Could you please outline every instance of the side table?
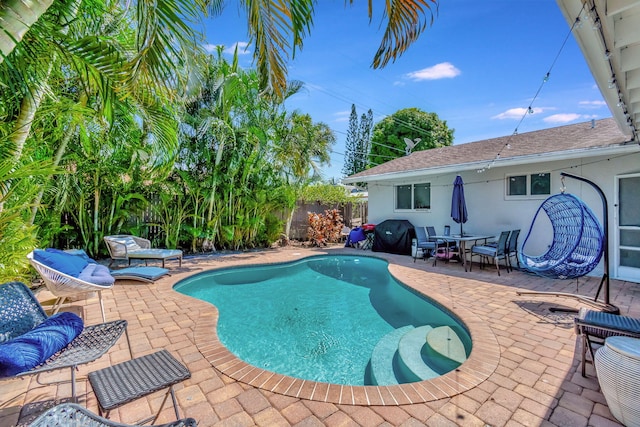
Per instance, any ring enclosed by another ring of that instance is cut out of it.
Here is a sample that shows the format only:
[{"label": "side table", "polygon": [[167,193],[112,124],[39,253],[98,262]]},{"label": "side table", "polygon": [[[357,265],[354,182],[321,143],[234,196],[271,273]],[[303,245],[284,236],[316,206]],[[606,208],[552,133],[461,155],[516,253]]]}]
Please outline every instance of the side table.
[{"label": "side table", "polygon": [[621,336],[606,337],[604,345],[597,350],[594,362],[600,387],[611,412],[617,420],[627,426],[640,426],[640,400],[637,395],[640,387],[640,339]]},{"label": "side table", "polygon": [[89,381],[98,401],[100,415],[105,411],[104,417],[108,417],[109,411],[113,409],[162,389],[169,388],[156,415],[138,423],[143,424],[151,420],[156,421],[170,393],[176,416],[176,419],[180,418],[179,411],[174,391],[173,385],[189,378],[191,374],[189,370],[166,350],[161,350],[155,353],[129,360],[88,374]]}]

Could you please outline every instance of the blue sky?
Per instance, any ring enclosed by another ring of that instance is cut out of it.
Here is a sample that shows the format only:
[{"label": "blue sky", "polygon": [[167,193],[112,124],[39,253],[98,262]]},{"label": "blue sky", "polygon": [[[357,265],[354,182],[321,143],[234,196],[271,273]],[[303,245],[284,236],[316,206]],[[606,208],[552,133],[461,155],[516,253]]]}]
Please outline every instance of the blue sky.
[{"label": "blue sky", "polygon": [[[303,47],[289,63],[289,78],[305,82],[305,89],[288,100],[286,108],[310,114],[315,122],[325,122],[334,132],[337,139],[331,158],[331,166],[323,168],[324,179],[342,177],[346,133],[351,106],[355,104],[359,116],[372,108],[375,122],[403,108],[415,107],[427,112],[434,112],[454,130],[454,145],[513,134],[516,129],[521,133],[611,116],[572,34],[560,51],[570,29],[555,0],[442,0],[433,24],[399,59],[380,70],[373,70],[370,65],[384,32],[379,24],[383,1],[374,1],[374,17],[369,24],[366,0],[356,0],[353,6],[345,6],[344,0],[321,0],[317,3],[313,28]],[[204,31],[207,47],[222,45],[231,49],[239,42],[243,48],[248,42],[246,17],[234,1],[229,1],[222,15],[205,21]],[[244,68],[252,68],[253,46],[246,46],[239,64]],[[534,114],[524,114],[531,104]],[[544,77],[550,69],[550,76],[545,84]]]}]

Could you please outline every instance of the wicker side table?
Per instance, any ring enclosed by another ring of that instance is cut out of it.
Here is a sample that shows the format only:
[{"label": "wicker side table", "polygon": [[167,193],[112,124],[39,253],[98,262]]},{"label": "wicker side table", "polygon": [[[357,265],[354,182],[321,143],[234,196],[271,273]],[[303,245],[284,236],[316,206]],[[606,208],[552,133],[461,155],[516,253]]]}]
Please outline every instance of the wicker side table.
[{"label": "wicker side table", "polygon": [[640,400],[637,395],[640,387],[640,339],[620,336],[606,338],[604,345],[595,353],[595,366],[600,386],[610,410],[616,419],[626,426],[640,426]]},{"label": "wicker side table", "polygon": [[180,418],[179,411],[174,392],[173,385],[191,377],[190,371],[166,350],[161,350],[155,353],[130,360],[88,374],[88,378],[99,404],[100,415],[105,411],[104,417],[108,417],[109,411],[130,402],[162,389],[169,388],[156,416],[139,422],[143,424],[151,420],[156,421],[170,393],[177,419]]}]

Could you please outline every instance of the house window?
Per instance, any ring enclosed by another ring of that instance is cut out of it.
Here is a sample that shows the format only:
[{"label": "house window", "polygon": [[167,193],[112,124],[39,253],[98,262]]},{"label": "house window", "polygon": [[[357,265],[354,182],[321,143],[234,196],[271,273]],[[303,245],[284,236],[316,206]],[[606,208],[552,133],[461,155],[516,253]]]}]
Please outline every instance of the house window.
[{"label": "house window", "polygon": [[430,183],[421,183],[419,184],[415,184],[399,185],[395,187],[396,191],[396,210],[426,209],[430,209]]},{"label": "house window", "polygon": [[534,196],[551,195],[551,177],[550,173],[534,173],[536,174],[524,175],[519,175],[507,176],[506,183],[506,192],[507,196]]}]

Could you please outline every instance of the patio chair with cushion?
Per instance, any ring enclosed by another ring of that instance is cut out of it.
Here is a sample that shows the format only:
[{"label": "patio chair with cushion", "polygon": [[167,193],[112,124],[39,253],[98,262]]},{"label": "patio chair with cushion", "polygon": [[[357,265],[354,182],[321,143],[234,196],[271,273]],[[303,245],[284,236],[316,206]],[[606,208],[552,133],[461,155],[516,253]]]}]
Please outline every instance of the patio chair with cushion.
[{"label": "patio chair with cushion", "polygon": [[418,256],[418,250],[420,250],[422,254],[422,259],[427,259],[436,249],[436,242],[429,239],[426,229],[423,225],[419,227],[414,227],[417,243],[417,247],[413,257],[415,262]]},{"label": "patio chair with cushion", "polygon": [[[454,240],[440,239],[434,236],[438,235],[437,234],[434,226],[430,226],[425,227],[430,241],[435,242],[436,248],[433,265],[435,266],[438,259],[449,261],[451,257],[459,253],[458,249]],[[450,227],[445,226],[444,233],[445,236],[450,236]]]},{"label": "patio chair with cushion", "polygon": [[499,275],[500,277],[499,259],[505,259],[505,265],[509,272],[509,268],[506,259],[507,243],[510,235],[510,231],[503,231],[501,233],[496,246],[490,245],[474,245],[471,249],[470,262],[470,272],[473,264],[473,256],[476,255],[480,256],[482,261],[489,258],[492,258],[496,266]]},{"label": "patio chair with cushion", "polygon": [[[586,363],[593,363],[594,358],[594,354],[593,344],[602,345],[606,338],[613,336],[624,336],[640,338],[640,319],[594,310],[590,310],[582,307],[574,321],[577,335],[581,337],[582,343],[581,355],[582,369],[582,376],[586,377]],[[586,355],[588,349],[591,359],[587,360]]]},{"label": "patio chair with cushion", "polygon": [[162,261],[162,268],[165,268],[165,260],[177,259],[181,267],[183,253],[179,249],[157,249],[151,248],[151,242],[146,239],[130,235],[114,235],[110,236],[105,236],[104,239],[111,258],[110,266],[117,260],[127,260],[130,266],[132,258],[146,261],[154,259]]},{"label": "patio chair with cushion", "polygon": [[[64,403],[51,408],[34,420],[29,426],[30,427],[70,426],[69,425],[101,427],[133,427],[133,425],[115,422],[97,415],[81,406],[71,403]],[[187,418],[160,425],[156,425],[156,427],[197,427],[197,422],[192,418]]]},{"label": "patio chair with cushion", "polygon": [[113,286],[115,279],[110,273],[107,267],[99,264],[87,256],[85,252],[81,250],[67,252],[51,248],[45,250],[37,249],[27,255],[28,260],[42,278],[45,286],[57,299],[54,303],[53,314],[57,313],[67,298],[81,295],[96,292],[99,298],[103,321],[103,323],[106,319],[101,291],[109,289]]},{"label": "patio chair with cushion", "polygon": [[119,320],[84,327],[82,319],[73,313],[67,312],[59,313],[48,317],[40,304],[29,288],[25,284],[18,282],[10,282],[0,285],[0,378],[10,378],[37,375],[36,379],[39,383],[39,374],[60,369],[70,368],[71,375],[72,399],[76,398],[75,373],[77,366],[91,362],[99,358],[114,346],[124,332],[126,337],[130,355],[131,349],[126,329],[127,320]]},{"label": "patio chair with cushion", "polygon": [[506,259],[508,264],[508,268],[513,271],[513,266],[511,262],[511,258],[515,257],[516,262],[519,269],[520,265],[518,257],[518,239],[521,229],[515,229],[517,230],[512,230],[509,239],[507,243],[506,254]]}]

